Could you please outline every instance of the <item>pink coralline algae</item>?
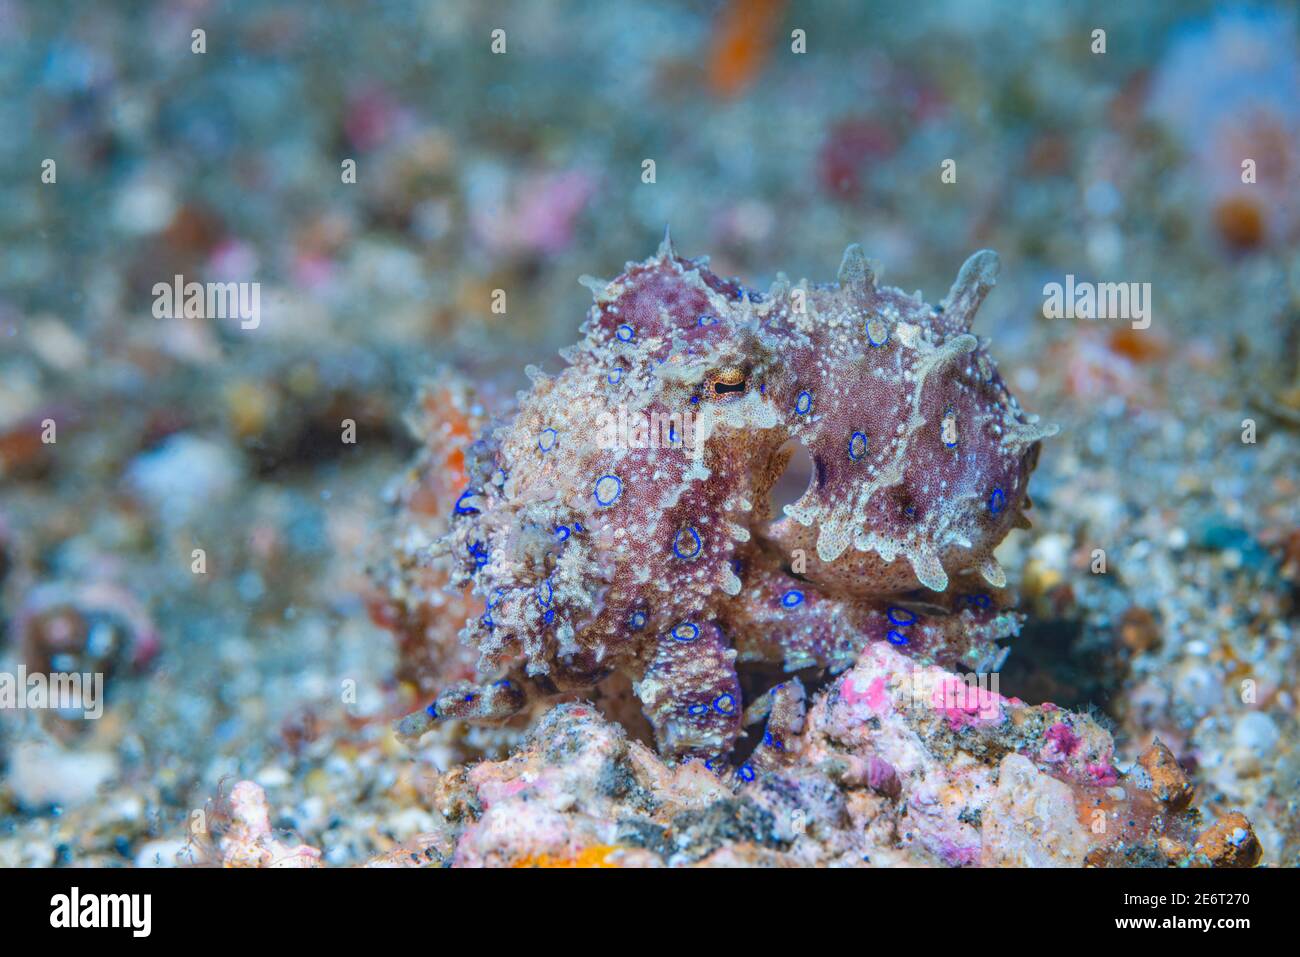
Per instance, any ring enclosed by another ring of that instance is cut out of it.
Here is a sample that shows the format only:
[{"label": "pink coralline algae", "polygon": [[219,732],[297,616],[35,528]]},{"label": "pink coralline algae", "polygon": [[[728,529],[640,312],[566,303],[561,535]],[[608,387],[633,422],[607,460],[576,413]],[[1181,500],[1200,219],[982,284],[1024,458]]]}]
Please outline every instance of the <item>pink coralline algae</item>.
[{"label": "pink coralline algae", "polygon": [[[971,256],[939,306],[878,283],[859,246],[848,247],[835,284],[778,281],[764,294],[712,274],[705,259],[681,259],[666,238],[656,255],[607,282],[584,279],[596,296],[578,344],[560,352],[569,365],[556,376],[529,367],[532,388],[465,446],[465,479],[443,533],[420,557],[428,567],[447,567],[452,588],[470,589],[484,605],[465,625],[460,639],[478,652],[476,679],[455,682],[398,727],[404,736],[416,737],[440,718],[500,723],[532,701],[589,689],[616,672],[629,678],[664,756],[725,759],[745,724],[767,720],[767,733],[753,761],[762,765],[803,722],[803,689],[796,676],[744,702],[737,669],[765,664],[843,672],[873,640],[889,642],[918,662],[983,670],[999,663],[1020,622],[1001,597],[1006,576],[991,553],[1012,527],[1026,525],[1027,484],[1042,439],[1056,432],[1021,410],[971,326],[974,314],[996,280],[998,258],[988,250]],[[773,488],[801,444],[811,461],[811,479],[803,496],[773,517]]]}]

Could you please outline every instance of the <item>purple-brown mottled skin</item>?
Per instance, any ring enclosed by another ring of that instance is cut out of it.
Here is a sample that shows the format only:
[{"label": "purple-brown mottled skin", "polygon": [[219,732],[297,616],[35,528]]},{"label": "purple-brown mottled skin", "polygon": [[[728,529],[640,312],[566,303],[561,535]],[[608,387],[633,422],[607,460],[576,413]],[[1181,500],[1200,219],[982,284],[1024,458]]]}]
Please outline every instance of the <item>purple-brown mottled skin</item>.
[{"label": "purple-brown mottled skin", "polygon": [[[769,720],[755,765],[778,761],[782,735],[798,731],[804,694],[795,676],[745,708],[735,667],[751,661],[842,671],[871,640],[889,640],[921,661],[985,668],[999,659],[997,640],[1016,633],[1019,619],[999,607],[1004,575],[991,553],[1027,508],[1026,485],[1042,438],[1055,432],[1021,411],[969,324],[996,277],[997,257],[987,250],[970,257],[940,307],[877,284],[858,246],[848,247],[835,285],[779,282],[764,295],[712,274],[704,261],[679,258],[667,238],[656,255],[608,282],[583,280],[596,294],[580,343],[562,352],[569,366],[554,378],[529,368],[532,385],[509,422],[484,434],[471,451],[470,484],[439,550],[457,565],[455,585],[471,584],[490,606],[461,636],[479,648],[482,685],[458,684],[400,726],[405,735],[418,735],[435,718],[499,721],[518,712],[530,696],[589,688],[616,670],[629,675],[665,755],[717,758],[728,754],[745,721]],[[770,495],[797,442],[808,449],[814,473],[805,494],[773,522]],[[666,443],[626,442],[609,427],[623,417],[676,415]]]}]

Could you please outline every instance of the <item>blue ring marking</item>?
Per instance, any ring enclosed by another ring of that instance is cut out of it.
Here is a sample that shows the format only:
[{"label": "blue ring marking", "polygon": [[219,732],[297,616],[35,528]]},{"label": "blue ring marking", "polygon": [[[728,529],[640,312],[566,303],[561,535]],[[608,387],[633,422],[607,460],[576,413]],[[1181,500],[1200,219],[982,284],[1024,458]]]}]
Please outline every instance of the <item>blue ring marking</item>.
[{"label": "blue ring marking", "polygon": [[736,773],[743,781],[748,782],[754,781],[755,773],[753,769],[749,764],[745,764],[738,769]]},{"label": "blue ring marking", "polygon": [[495,625],[491,617],[490,613],[486,612],[480,617],[480,623],[482,624],[490,631],[494,630]]},{"label": "blue ring marking", "polygon": [[487,608],[490,609],[494,608],[499,603],[502,596],[506,593],[506,589],[503,587],[498,587],[495,591],[491,600],[487,604]]},{"label": "blue ring marking", "polygon": [[[862,431],[855,431],[850,438],[848,452],[850,460],[855,461],[859,460],[866,454],[868,447],[868,438]],[[861,450],[855,454],[856,442],[861,439]]]},{"label": "blue ring marking", "polygon": [[[538,447],[541,452],[546,453],[554,448],[558,438],[558,434],[554,428],[548,428],[543,430],[539,435],[538,442]],[[549,432],[549,441],[544,442],[548,435]]]},{"label": "blue ring marking", "polygon": [[807,391],[802,391],[797,398],[795,405],[796,414],[805,415],[811,410],[812,400],[811,394]]},{"label": "blue ring marking", "polygon": [[803,593],[796,589],[789,589],[781,598],[781,603],[784,607],[793,608],[803,603],[804,599]]},{"label": "blue ring marking", "polygon": [[1001,513],[1005,507],[1005,495],[1000,487],[995,487],[989,498],[989,510],[992,515],[997,515]]},{"label": "blue ring marking", "polygon": [[570,537],[571,533],[568,526],[560,525],[555,528],[554,532],[558,537],[558,541],[561,542],[565,541]]},{"label": "blue ring marking", "polygon": [[580,522],[574,522],[574,530],[578,532],[584,531],[583,527]]},{"label": "blue ring marking", "polygon": [[547,609],[544,615],[544,623],[549,625],[554,621],[556,614],[555,609]]},{"label": "blue ring marking", "polygon": [[690,642],[698,639],[701,630],[694,624],[690,622],[684,622],[674,626],[671,632],[673,638],[678,641],[683,642]]},{"label": "blue ring marking", "polygon": [[692,396],[690,400],[691,404],[698,404],[700,400],[700,396]]},{"label": "blue ring marking", "polygon": [[[735,697],[729,693],[724,693],[713,700],[713,706],[714,710],[723,715],[730,715],[735,713]],[[726,708],[722,707],[725,700]]]},{"label": "blue ring marking", "polygon": [[638,631],[645,627],[647,620],[647,616],[645,612],[641,611],[637,611],[632,614],[629,623],[633,631]]},{"label": "blue ring marking", "polygon": [[890,630],[886,637],[889,642],[896,645],[905,645],[909,643],[907,637],[900,632],[895,630]]},{"label": "blue ring marking", "polygon": [[698,317],[697,324],[702,327],[711,325],[716,321],[716,317],[708,314],[703,314]]},{"label": "blue ring marking", "polygon": [[618,384],[621,380],[623,372],[622,367],[616,367],[607,377],[608,382],[611,384]]},{"label": "blue ring marking", "polygon": [[480,568],[487,564],[489,558],[489,554],[484,544],[480,541],[475,541],[467,546],[468,554],[475,559],[476,568]]},{"label": "blue ring marking", "polygon": [[704,704],[697,704],[689,706],[688,710],[689,714],[697,716],[705,714],[709,711],[709,706]]},{"label": "blue ring marking", "polygon": [[[917,621],[917,616],[909,610],[901,607],[894,606],[887,609],[888,618],[890,622],[895,625],[905,627],[913,624]],[[907,617],[901,620],[895,616],[896,612],[901,613]]]},{"label": "blue ring marking", "polygon": [[[539,604],[542,608],[546,608],[551,605],[553,598],[553,587],[549,579],[536,586],[536,597]],[[543,592],[542,589],[545,585],[546,595],[545,601],[542,597]]]},{"label": "blue ring marking", "polygon": [[425,709],[425,713],[429,715],[432,719],[436,719],[439,717],[437,711],[437,705],[436,700]]},{"label": "blue ring marking", "polygon": [[887,328],[883,339],[879,342],[875,341],[870,330],[870,320],[864,326],[868,341],[871,346],[875,348],[879,348],[885,345],[889,340],[889,332]]},{"label": "blue ring marking", "polygon": [[511,682],[507,679],[501,679],[493,684],[493,687],[500,687],[511,688]]},{"label": "blue ring marking", "polygon": [[625,342],[630,342],[634,336],[634,331],[630,325],[624,324],[617,328],[616,335],[619,340]]},{"label": "blue ring marking", "polygon": [[[673,543],[673,549],[674,553],[678,558],[685,559],[692,559],[698,556],[702,550],[702,541],[697,531],[692,526],[688,526],[680,530]],[[683,553],[679,546],[683,533],[689,533],[694,539],[694,546],[692,550],[687,553]]]},{"label": "blue ring marking", "polygon": [[711,771],[715,770],[716,762],[719,760],[716,758],[710,758],[705,760],[705,765],[706,769]]},{"label": "blue ring marking", "polygon": [[458,498],[454,507],[456,514],[476,514],[481,513],[479,509],[471,507],[466,507],[462,505],[467,497],[473,497],[479,493],[471,489],[467,488]]},{"label": "blue ring marking", "polygon": [[[603,507],[611,506],[621,495],[622,489],[622,482],[616,475],[608,474],[598,479],[594,487],[594,496],[598,504]],[[602,483],[614,482],[614,490],[609,493],[609,485],[605,486],[607,494],[603,497],[601,493]]]},{"label": "blue ring marking", "polygon": [[765,394],[766,387],[765,383],[761,383],[760,386],[760,394],[766,395]]},{"label": "blue ring marking", "polygon": [[495,483],[503,487],[508,479],[508,474],[504,469],[498,468],[493,476]]}]

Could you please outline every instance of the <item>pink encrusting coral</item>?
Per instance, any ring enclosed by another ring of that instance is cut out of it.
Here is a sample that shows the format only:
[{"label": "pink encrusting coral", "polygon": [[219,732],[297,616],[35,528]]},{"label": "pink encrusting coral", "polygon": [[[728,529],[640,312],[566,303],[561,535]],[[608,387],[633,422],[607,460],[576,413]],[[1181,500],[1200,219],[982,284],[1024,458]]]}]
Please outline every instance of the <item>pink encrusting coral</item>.
[{"label": "pink encrusting coral", "polygon": [[[529,367],[533,387],[470,445],[448,532],[427,552],[426,561],[450,566],[452,586],[472,588],[486,609],[465,625],[462,638],[479,652],[477,680],[453,683],[400,727],[415,736],[441,718],[499,721],[518,713],[530,699],[590,688],[613,672],[629,677],[665,755],[716,758],[728,754],[745,721],[768,720],[771,741],[789,732],[771,718],[799,722],[801,691],[795,678],[745,708],[736,667],[762,663],[843,671],[871,640],[889,641],[919,661],[987,668],[1005,653],[996,642],[1016,633],[1020,619],[1003,607],[1004,574],[991,552],[1013,526],[1025,524],[1026,486],[1041,440],[1056,431],[1023,412],[1000,378],[983,342],[970,331],[974,314],[996,280],[997,258],[987,250],[972,256],[939,306],[878,283],[858,246],[847,249],[836,284],[779,281],[764,294],[712,274],[704,259],[683,260],[666,239],[656,255],[607,282],[587,279],[596,299],[577,345],[561,352],[569,365],[555,377]],[[772,491],[798,444],[810,455],[813,475],[803,496],[773,517]]]}]

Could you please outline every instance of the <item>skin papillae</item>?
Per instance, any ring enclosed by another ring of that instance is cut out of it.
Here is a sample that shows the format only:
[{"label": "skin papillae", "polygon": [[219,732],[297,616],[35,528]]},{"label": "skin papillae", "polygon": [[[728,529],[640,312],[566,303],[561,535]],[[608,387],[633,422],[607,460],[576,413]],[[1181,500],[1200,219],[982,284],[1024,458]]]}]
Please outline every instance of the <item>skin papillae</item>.
[{"label": "skin papillae", "polygon": [[[665,756],[724,759],[746,723],[768,721],[755,765],[802,724],[803,688],[794,676],[744,703],[736,668],[759,663],[842,672],[869,642],[887,640],[923,663],[984,669],[999,664],[1020,620],[1004,603],[1005,575],[991,553],[1012,527],[1026,526],[1027,484],[1042,439],[1056,432],[1021,410],[970,324],[996,278],[999,260],[990,250],[972,255],[939,306],[877,283],[859,246],[848,247],[835,284],[779,281],[763,294],[712,274],[705,259],[684,260],[666,237],[657,253],[608,282],[583,278],[596,297],[577,344],[560,352],[568,366],[555,377],[529,367],[532,389],[519,394],[514,417],[484,431],[467,455],[468,484],[430,560],[452,563],[451,586],[474,589],[487,611],[466,624],[460,637],[478,650],[480,683],[458,682],[398,725],[404,738],[419,737],[435,720],[505,721],[535,698],[591,688],[615,671],[628,675]],[[805,494],[773,516],[772,493],[798,443],[807,450],[812,472]]]}]

